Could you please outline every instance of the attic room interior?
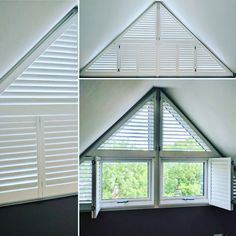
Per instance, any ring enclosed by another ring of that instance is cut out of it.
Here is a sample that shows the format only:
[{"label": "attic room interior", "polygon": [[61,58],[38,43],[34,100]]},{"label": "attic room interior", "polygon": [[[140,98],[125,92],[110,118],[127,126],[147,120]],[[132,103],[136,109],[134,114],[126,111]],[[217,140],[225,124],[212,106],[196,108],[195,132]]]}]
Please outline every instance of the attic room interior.
[{"label": "attic room interior", "polygon": [[236,4],[233,0],[222,5],[221,1],[170,0],[162,1],[107,1],[81,0],[80,33],[80,119],[79,123],[80,131],[79,151],[80,155],[79,178],[80,234],[85,236],[100,235],[159,235],[163,236],[176,235],[200,235],[204,236],[215,235],[235,235],[236,229],[234,225],[235,213],[234,207],[236,193],[234,137],[235,110],[233,104],[235,97],[235,89],[236,53],[233,39],[236,35],[231,29],[235,28],[236,16]]}]

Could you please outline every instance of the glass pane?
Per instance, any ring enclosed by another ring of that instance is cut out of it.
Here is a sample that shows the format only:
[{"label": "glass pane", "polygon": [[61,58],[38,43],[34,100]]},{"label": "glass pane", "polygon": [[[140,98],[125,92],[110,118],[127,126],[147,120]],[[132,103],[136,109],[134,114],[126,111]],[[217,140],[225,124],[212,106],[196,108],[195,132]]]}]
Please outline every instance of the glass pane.
[{"label": "glass pane", "polygon": [[148,162],[121,162],[115,161],[117,162],[103,162],[102,167],[102,200],[115,199],[119,199],[123,198],[128,199],[147,198],[149,194],[148,193],[148,175],[149,177],[148,170]]},{"label": "glass pane", "polygon": [[204,194],[204,163],[200,163],[172,162],[166,162],[164,163],[163,164],[163,196],[166,197],[176,197],[197,196],[203,196]]}]

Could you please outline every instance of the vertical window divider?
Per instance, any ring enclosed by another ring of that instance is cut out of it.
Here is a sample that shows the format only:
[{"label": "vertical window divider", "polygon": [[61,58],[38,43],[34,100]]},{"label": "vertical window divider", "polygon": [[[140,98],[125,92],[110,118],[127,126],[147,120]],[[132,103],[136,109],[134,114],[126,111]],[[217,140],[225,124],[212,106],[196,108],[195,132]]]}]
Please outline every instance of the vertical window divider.
[{"label": "vertical window divider", "polygon": [[156,24],[157,28],[156,26],[156,48],[157,64],[156,75],[159,76],[160,74],[160,3],[157,3],[157,9]]},{"label": "vertical window divider", "polygon": [[160,104],[161,104],[160,100],[161,96],[160,91],[158,88],[156,91],[156,96],[154,110],[155,117],[154,118],[154,146],[156,150],[156,154],[154,166],[154,177],[155,175],[154,182],[154,201],[155,207],[158,207],[160,202],[160,197],[159,193],[160,185],[160,158],[159,154],[161,137],[160,132],[160,123],[161,113]]}]

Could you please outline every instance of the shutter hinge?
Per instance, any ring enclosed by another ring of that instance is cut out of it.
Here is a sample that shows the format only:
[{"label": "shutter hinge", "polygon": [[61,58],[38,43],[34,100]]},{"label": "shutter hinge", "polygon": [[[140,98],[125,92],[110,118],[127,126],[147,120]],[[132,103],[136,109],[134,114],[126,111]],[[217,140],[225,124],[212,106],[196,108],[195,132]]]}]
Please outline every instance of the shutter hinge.
[{"label": "shutter hinge", "polygon": [[195,73],[197,71],[195,67],[194,71],[195,69]]},{"label": "shutter hinge", "polygon": [[119,48],[120,50],[120,45],[118,46]]},{"label": "shutter hinge", "polygon": [[91,207],[92,212],[93,211],[97,209],[96,208],[93,204]]},{"label": "shutter hinge", "polygon": [[196,50],[196,46],[194,46],[195,51]]},{"label": "shutter hinge", "polygon": [[120,68],[118,68],[118,72],[120,72]]},{"label": "shutter hinge", "polygon": [[159,145],[158,150],[159,151],[161,151],[161,147]]},{"label": "shutter hinge", "polygon": [[96,161],[94,160],[92,160],[92,165],[95,165],[96,163]]}]

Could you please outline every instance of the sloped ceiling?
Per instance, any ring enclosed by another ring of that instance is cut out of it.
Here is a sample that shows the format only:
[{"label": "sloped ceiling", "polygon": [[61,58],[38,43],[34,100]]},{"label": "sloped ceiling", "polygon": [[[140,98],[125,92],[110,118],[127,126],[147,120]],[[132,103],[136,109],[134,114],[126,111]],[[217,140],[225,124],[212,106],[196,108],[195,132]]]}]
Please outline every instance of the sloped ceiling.
[{"label": "sloped ceiling", "polygon": [[42,37],[75,6],[77,5],[77,0],[39,0],[35,1],[15,0],[0,0],[0,56],[1,60],[0,67],[0,78],[20,60]]},{"label": "sloped ceiling", "polygon": [[199,81],[195,80],[190,81],[182,80],[161,80],[157,81],[149,80],[89,80],[82,80],[80,84],[80,153],[81,153],[120,118],[128,110],[149,90],[154,86],[160,87],[171,98],[202,132],[216,147],[223,155],[228,156],[236,157],[236,147],[235,143],[236,137],[236,108],[235,104],[236,98],[236,82],[231,80],[226,80],[222,81],[218,80],[214,81],[205,80]]},{"label": "sloped ceiling", "polygon": [[[233,71],[236,72],[236,49],[235,45],[236,31],[236,0],[229,0],[225,1],[219,0],[164,0],[163,2],[168,8],[172,10],[179,19],[204,43]],[[82,68],[122,31],[154,1],[152,0],[118,0],[81,0],[80,3],[81,12],[80,25],[80,67]]]}]

